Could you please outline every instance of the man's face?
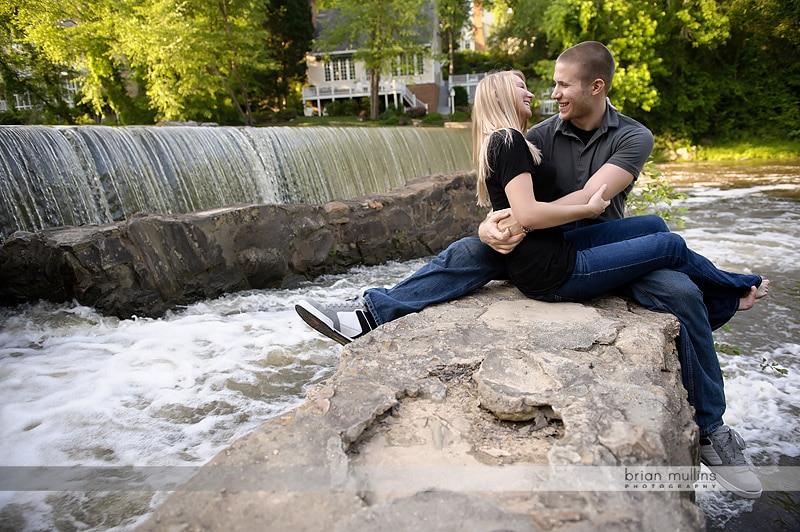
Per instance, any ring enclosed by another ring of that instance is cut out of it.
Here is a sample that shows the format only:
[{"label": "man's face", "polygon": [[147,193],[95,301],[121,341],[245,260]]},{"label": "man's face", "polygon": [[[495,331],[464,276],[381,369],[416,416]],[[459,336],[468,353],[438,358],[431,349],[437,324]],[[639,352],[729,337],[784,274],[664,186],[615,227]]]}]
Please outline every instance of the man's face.
[{"label": "man's face", "polygon": [[559,117],[563,120],[579,120],[590,115],[592,108],[592,103],[590,92],[590,87],[584,87],[579,75],[579,65],[572,63],[556,62],[553,79],[555,84],[551,97],[558,102],[559,110]]}]

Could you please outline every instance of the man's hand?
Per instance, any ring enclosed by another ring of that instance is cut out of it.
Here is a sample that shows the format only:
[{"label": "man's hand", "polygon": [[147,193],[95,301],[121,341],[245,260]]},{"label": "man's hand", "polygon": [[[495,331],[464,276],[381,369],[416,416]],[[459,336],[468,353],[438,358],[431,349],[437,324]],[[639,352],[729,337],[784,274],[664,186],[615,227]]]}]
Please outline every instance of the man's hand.
[{"label": "man's hand", "polygon": [[593,210],[593,215],[591,218],[596,218],[603,213],[610,203],[610,200],[605,200],[603,197],[607,189],[607,184],[603,184],[591,197],[587,205]]},{"label": "man's hand", "polygon": [[479,227],[478,233],[481,241],[485,243],[501,254],[508,254],[514,249],[525,236],[519,224],[515,221],[511,215],[511,208],[498,211],[494,211],[489,214]]}]

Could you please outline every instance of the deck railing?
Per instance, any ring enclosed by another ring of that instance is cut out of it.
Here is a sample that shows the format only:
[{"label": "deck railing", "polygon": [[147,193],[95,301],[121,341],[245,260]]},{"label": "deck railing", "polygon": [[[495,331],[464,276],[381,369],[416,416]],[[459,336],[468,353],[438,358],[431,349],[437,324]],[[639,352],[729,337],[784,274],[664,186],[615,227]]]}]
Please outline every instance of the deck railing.
[{"label": "deck railing", "polygon": [[[302,89],[303,101],[317,101],[330,99],[367,97],[370,96],[369,86],[362,83],[359,83],[352,86],[337,86],[307,87]],[[415,94],[411,91],[406,84],[395,80],[380,83],[378,95],[387,97],[397,95],[401,97],[404,103],[411,107],[423,107],[427,110],[428,104],[418,99]]]}]

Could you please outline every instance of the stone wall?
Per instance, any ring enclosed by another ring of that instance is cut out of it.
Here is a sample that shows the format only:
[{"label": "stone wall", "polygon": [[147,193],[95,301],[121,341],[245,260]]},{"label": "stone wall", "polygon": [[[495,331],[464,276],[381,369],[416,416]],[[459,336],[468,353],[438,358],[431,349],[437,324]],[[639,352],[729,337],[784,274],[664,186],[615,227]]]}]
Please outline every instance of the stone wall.
[{"label": "stone wall", "polygon": [[699,470],[697,450],[698,432],[682,386],[674,342],[679,323],[670,315],[651,313],[617,298],[602,298],[586,304],[543,303],[523,298],[515,288],[492,282],[471,296],[428,308],[385,325],[343,348],[337,373],[310,391],[303,406],[269,421],[215,457],[165,501],[140,528],[140,532],[182,530],[326,530],[346,532],[384,530],[467,531],[703,530],[706,520],[693,501],[693,488],[667,489],[627,482],[625,473],[674,466]]},{"label": "stone wall", "polygon": [[482,217],[476,205],[474,174],[464,173],[434,176],[410,183],[404,188],[380,194],[317,205],[244,205],[182,215],[137,215],[124,222],[102,226],[68,227],[33,233],[16,232],[0,247],[0,305],[11,305],[38,299],[60,302],[74,299],[105,314],[126,318],[135,315],[157,317],[172,308],[239,290],[290,286],[296,281],[328,273],[342,272],[356,265],[375,265],[391,260],[403,260],[436,254],[459,237],[474,233]]}]

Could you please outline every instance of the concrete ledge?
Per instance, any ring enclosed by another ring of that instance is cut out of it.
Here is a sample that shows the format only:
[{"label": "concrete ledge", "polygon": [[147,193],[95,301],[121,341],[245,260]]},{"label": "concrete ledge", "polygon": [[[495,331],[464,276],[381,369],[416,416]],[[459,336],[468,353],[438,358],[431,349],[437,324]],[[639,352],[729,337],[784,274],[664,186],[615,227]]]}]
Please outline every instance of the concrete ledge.
[{"label": "concrete ledge", "polygon": [[467,129],[471,128],[471,122],[445,122],[444,126],[445,128],[458,129]]},{"label": "concrete ledge", "polygon": [[386,325],[344,348],[337,373],[309,393],[303,406],[268,422],[215,457],[200,473],[173,495],[139,529],[144,530],[501,530],[703,530],[705,517],[693,503],[693,492],[626,489],[621,471],[658,466],[698,466],[697,431],[682,383],[673,341],[680,328],[671,315],[651,313],[617,298],[602,298],[587,304],[547,304],[525,299],[512,287],[494,282],[471,297],[429,308]]}]

